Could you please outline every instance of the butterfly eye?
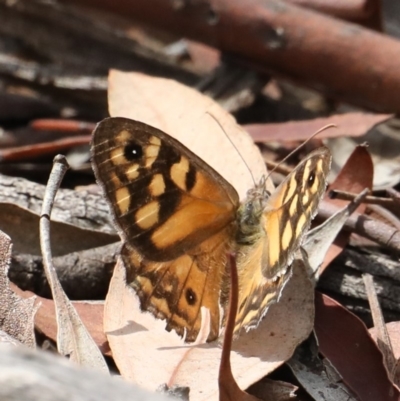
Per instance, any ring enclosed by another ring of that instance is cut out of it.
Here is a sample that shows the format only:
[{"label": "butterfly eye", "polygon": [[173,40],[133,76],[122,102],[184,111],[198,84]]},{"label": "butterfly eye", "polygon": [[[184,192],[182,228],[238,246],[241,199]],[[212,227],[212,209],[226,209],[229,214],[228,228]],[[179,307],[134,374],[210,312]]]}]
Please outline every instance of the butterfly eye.
[{"label": "butterfly eye", "polygon": [[141,146],[136,143],[130,143],[125,146],[124,150],[124,154],[125,158],[129,161],[132,161],[140,159],[143,155],[143,150]]},{"label": "butterfly eye", "polygon": [[316,177],[314,170],[313,172],[311,172],[309,176],[307,181],[307,185],[308,187],[312,187],[315,181],[315,177]]},{"label": "butterfly eye", "polygon": [[190,288],[189,287],[186,291],[186,299],[189,305],[194,305],[196,303],[197,299],[195,292]]}]

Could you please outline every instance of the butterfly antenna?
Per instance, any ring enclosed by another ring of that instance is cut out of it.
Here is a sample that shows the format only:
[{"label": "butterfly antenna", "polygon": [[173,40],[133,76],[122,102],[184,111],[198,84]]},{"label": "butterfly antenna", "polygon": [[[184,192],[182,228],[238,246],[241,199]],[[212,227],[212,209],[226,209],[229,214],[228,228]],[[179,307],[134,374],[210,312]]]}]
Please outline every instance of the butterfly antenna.
[{"label": "butterfly antenna", "polygon": [[321,128],[315,132],[306,140],[292,151],[278,163],[274,166],[274,167],[269,173],[267,177],[267,180],[273,172],[294,154],[297,152],[316,136],[320,133],[330,128],[337,128],[337,125],[333,124],[328,124]]},{"label": "butterfly antenna", "polygon": [[251,170],[240,152],[234,143],[226,132],[221,124],[215,116],[211,113],[207,111],[206,113],[210,115],[219,126],[224,133],[226,137],[234,148],[243,162],[249,172],[255,186],[256,186],[256,182],[253,175]]}]

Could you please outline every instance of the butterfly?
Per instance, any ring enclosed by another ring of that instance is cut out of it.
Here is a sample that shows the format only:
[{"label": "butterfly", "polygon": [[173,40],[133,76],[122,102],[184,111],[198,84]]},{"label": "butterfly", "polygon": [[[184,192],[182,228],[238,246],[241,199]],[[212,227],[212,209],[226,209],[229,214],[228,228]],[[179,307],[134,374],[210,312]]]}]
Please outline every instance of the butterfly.
[{"label": "butterfly", "polygon": [[319,148],[308,155],[271,194],[265,188],[265,178],[248,191],[246,199],[242,202],[233,186],[216,171],[181,143],[164,132],[141,122],[119,117],[105,119],[98,124],[93,133],[91,153],[94,173],[109,203],[115,224],[123,242],[121,256],[126,269],[127,283],[137,292],[142,310],[151,312],[158,318],[166,320],[166,330],[174,330],[189,342],[194,341],[201,327],[201,306],[209,310],[211,320],[208,342],[219,338],[226,310],[229,286],[228,252],[235,252],[239,283],[239,304],[235,325],[235,333],[257,326],[271,304],[277,301],[284,286],[291,274],[290,265],[314,216],[326,186],[326,177],[330,169],[331,155],[326,147]]}]

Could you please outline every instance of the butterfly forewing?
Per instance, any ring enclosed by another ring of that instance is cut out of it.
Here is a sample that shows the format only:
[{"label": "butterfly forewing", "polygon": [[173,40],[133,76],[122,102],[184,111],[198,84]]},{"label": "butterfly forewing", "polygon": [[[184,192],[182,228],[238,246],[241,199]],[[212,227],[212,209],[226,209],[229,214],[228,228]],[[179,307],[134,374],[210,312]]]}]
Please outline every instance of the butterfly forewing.
[{"label": "butterfly forewing", "polygon": [[150,260],[171,260],[185,253],[207,238],[221,230],[233,221],[239,200],[236,192],[231,185],[210,167],[180,143],[161,131],[142,123],[122,118],[112,118],[101,121],[94,132],[92,153],[96,176],[110,202],[116,224],[120,227],[120,233],[128,245],[137,249]]}]

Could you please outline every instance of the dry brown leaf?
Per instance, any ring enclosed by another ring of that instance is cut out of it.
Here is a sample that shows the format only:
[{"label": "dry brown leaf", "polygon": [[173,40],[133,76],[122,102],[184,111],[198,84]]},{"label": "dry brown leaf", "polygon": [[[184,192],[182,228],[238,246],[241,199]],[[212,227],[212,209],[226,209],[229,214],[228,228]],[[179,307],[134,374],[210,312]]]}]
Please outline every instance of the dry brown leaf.
[{"label": "dry brown leaf", "polygon": [[374,177],[373,184],[374,190],[390,188],[397,184],[400,180],[400,145],[398,133],[398,120],[393,119],[373,128],[364,136],[360,138],[338,138],[333,140],[329,140],[328,143],[333,155],[332,173],[338,173],[357,144],[368,143],[368,150],[372,157],[374,168]]},{"label": "dry brown leaf", "polygon": [[352,137],[364,135],[373,127],[387,120],[394,116],[389,114],[377,114],[356,112],[343,114],[333,115],[328,117],[318,118],[312,120],[298,121],[292,121],[280,123],[256,124],[250,124],[243,127],[247,130],[256,142],[277,141],[303,141],[308,139],[312,133],[329,124],[335,124],[338,128],[326,130],[317,135],[319,139],[325,138],[346,137]]},{"label": "dry brown leaf", "polygon": [[[343,167],[332,184],[329,186],[328,191],[335,190],[340,190],[350,192],[357,194],[364,190],[365,188],[372,189],[373,171],[373,163],[370,155],[365,146],[357,146],[350,155]],[[348,242],[350,237],[350,232],[344,232],[342,231],[331,245],[326,258],[320,270],[320,275],[328,266],[342,251]],[[340,207],[343,207],[349,202],[337,199],[324,199],[324,201]],[[364,213],[366,207],[365,204],[360,204],[357,209],[360,214]]]},{"label": "dry brown leaf", "polygon": [[34,319],[37,308],[34,305],[35,301],[35,297],[31,297],[27,299],[23,299],[12,291],[10,287],[10,283],[7,276],[11,255],[11,239],[0,230],[0,329],[11,337],[34,349],[36,345],[34,333]]},{"label": "dry brown leaf", "polygon": [[256,183],[266,172],[265,164],[257,147],[247,133],[237,125],[233,117],[211,99],[188,87],[169,79],[151,77],[140,73],[128,73],[112,70],[109,75],[109,112],[112,117],[125,117],[140,121],[160,129],[181,142],[210,165],[235,187],[241,199],[245,197],[248,189],[254,187],[254,182],[249,170],[250,169]]},{"label": "dry brown leaf", "polygon": [[[213,399],[218,399],[218,385],[217,381],[221,351],[220,345],[216,342],[198,345],[185,344],[175,333],[165,331],[165,322],[156,319],[149,313],[141,313],[136,293],[126,286],[125,271],[122,263],[117,263],[106,300],[104,313],[105,331],[116,363],[123,377],[149,389],[154,390],[161,384],[189,386],[191,401]],[[292,355],[297,345],[307,337],[312,329],[314,317],[313,287],[304,270],[295,268],[294,276],[284,288],[280,302],[271,306],[266,316],[257,329],[243,334],[233,344],[231,359],[233,374],[240,387],[246,388],[278,367]]]},{"label": "dry brown leaf", "polygon": [[[111,356],[111,352],[103,329],[103,319],[104,303],[100,301],[73,301],[72,303],[79,315],[83,323],[101,351],[104,355]],[[57,324],[54,304],[53,300],[36,296],[39,306],[37,313],[35,315],[35,328],[47,337],[55,342],[57,341]],[[11,283],[10,284],[14,292],[23,298],[28,298],[34,294],[29,291],[24,291]]]}]

